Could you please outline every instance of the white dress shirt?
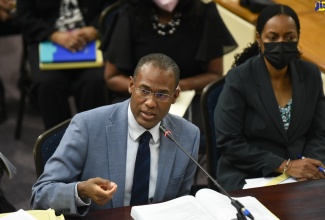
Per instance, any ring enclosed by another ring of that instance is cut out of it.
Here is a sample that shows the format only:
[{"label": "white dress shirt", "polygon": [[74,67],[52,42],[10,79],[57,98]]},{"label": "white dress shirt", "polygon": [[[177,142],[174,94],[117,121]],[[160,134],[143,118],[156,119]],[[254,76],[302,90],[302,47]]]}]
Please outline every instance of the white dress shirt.
[{"label": "white dress shirt", "polygon": [[[139,125],[135,119],[131,110],[130,106],[129,104],[128,111],[128,129],[127,146],[126,169],[125,187],[124,202],[124,206],[129,206],[130,204],[131,195],[132,187],[133,183],[134,169],[136,158],[139,142],[139,137],[147,130]],[[156,186],[158,170],[159,148],[160,143],[160,139],[159,130],[160,122],[155,126],[147,131],[151,132],[152,138],[149,143],[151,159],[150,162],[150,174],[149,193],[149,197],[151,200],[154,196]]]}]

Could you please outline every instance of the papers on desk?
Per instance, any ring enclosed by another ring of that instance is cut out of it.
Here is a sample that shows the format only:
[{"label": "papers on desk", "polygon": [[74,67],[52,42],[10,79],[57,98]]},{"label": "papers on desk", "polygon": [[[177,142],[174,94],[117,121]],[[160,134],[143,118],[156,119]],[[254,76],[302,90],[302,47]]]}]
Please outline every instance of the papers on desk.
[{"label": "papers on desk", "polygon": [[[232,206],[229,198],[222,194],[210,189],[202,189],[197,192],[195,197],[189,195],[177,198],[166,202],[141,206],[133,206],[131,210],[131,216],[136,220],[177,220],[225,220],[236,219],[237,210]],[[272,220],[279,219],[273,214],[267,208],[254,197],[247,196],[245,197],[235,198],[240,202],[251,212],[255,219]]]},{"label": "papers on desk", "polygon": [[[243,189],[247,189],[251,188],[262,187],[266,185],[276,177],[265,177],[260,178],[256,178],[248,179],[245,180],[246,184],[244,185]],[[288,183],[297,182],[297,180],[295,178],[291,177],[277,184],[284,184]]]},{"label": "papers on desk", "polygon": [[16,212],[11,213],[6,215],[3,217],[0,216],[0,219],[3,220],[22,220],[20,219],[29,220],[38,220],[35,218],[27,212],[25,212],[25,211],[21,209]]},{"label": "papers on desk", "polygon": [[52,209],[44,210],[31,210],[25,211],[21,209],[17,211],[16,212],[0,214],[0,220],[64,220],[64,216],[61,214],[60,216],[56,216],[55,213],[56,212]]},{"label": "papers on desk", "polygon": [[181,117],[183,117],[186,111],[190,105],[195,94],[195,90],[188,90],[186,91],[181,91],[179,96],[174,104],[172,104],[170,109],[169,112],[169,113],[177,115]]}]

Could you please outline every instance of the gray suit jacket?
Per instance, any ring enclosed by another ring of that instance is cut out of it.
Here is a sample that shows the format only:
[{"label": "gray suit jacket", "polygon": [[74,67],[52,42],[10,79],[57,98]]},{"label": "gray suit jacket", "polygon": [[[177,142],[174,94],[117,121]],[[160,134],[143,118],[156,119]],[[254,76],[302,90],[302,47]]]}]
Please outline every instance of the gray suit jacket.
[{"label": "gray suit jacket", "polygon": [[243,188],[245,178],[265,177],[271,175],[280,175],[272,173],[285,159],[297,159],[298,154],[325,162],[325,102],[320,72],[315,65],[298,59],[293,60],[290,64],[289,69],[293,89],[291,117],[289,128],[285,130],[271,83],[262,55],[253,58],[228,72],[224,88],[220,96],[215,113],[215,117],[217,140],[217,147],[223,153],[218,164],[217,177],[220,183],[228,190]]},{"label": "gray suit jacket", "polygon": [[[74,190],[76,182],[86,180],[90,178],[99,177],[113,181],[118,185],[118,189],[112,200],[102,207],[92,202],[90,209],[105,209],[119,207],[123,206],[125,183],[128,126],[127,111],[129,100],[120,103],[102,107],[78,114],[73,118],[58,148],[53,155],[48,161],[45,167],[44,172],[32,188],[31,206],[35,209],[45,209],[52,208],[65,214],[74,215],[85,215],[90,207],[76,207],[76,203]],[[159,202],[176,198],[177,197],[189,194],[196,166],[173,142],[161,135],[158,168],[158,173],[156,189],[153,202]],[[162,124],[173,132],[176,140],[183,145],[192,156],[197,159],[199,146],[199,129],[194,125],[184,119],[173,115],[169,114],[163,119]]]}]

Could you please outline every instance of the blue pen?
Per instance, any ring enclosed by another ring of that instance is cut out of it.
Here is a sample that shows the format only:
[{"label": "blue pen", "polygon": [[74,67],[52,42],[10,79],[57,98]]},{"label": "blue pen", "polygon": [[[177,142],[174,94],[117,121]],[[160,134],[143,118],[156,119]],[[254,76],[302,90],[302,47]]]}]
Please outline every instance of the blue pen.
[{"label": "blue pen", "polygon": [[[321,171],[324,175],[325,173],[325,169],[322,167],[318,166],[318,170]],[[296,156],[300,159],[304,159],[305,157],[299,154]]]},{"label": "blue pen", "polygon": [[318,168],[325,176],[325,169],[322,167],[318,166]]}]

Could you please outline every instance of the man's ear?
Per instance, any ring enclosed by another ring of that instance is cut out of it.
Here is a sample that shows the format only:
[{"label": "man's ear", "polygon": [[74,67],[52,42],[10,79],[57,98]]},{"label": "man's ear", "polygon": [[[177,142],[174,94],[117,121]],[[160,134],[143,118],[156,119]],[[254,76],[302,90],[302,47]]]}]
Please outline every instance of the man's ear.
[{"label": "man's ear", "polygon": [[177,87],[173,95],[172,96],[172,104],[174,104],[179,96],[180,95],[180,91],[179,87]]},{"label": "man's ear", "polygon": [[131,95],[132,93],[132,92],[134,85],[134,79],[131,75],[129,79],[129,84],[128,91]]}]

